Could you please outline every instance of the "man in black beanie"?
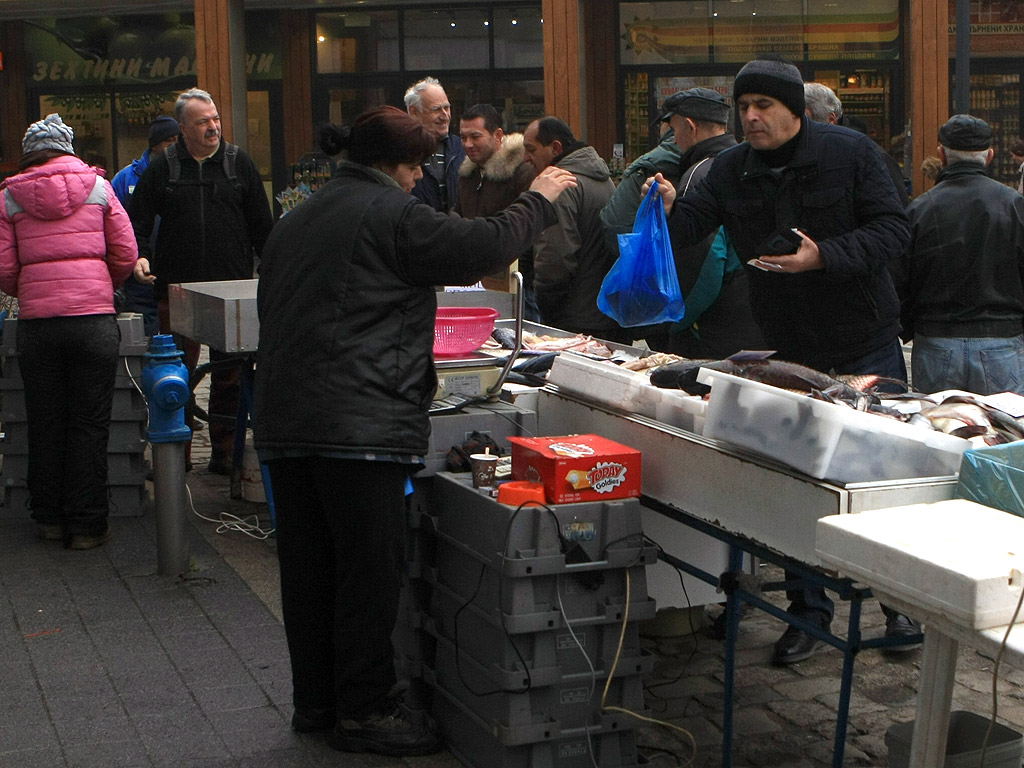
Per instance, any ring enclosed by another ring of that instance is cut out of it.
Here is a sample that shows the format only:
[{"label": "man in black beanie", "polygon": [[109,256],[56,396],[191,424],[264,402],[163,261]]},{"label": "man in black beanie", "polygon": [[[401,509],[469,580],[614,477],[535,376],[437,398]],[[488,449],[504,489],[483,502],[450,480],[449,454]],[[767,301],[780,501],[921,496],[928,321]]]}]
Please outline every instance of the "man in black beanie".
[{"label": "man in black beanie", "polygon": [[[900,339],[899,302],[886,264],[902,254],[910,239],[909,223],[896,189],[872,140],[863,134],[806,118],[803,78],[796,66],[778,57],[766,57],[746,63],[734,80],[733,95],[746,141],[718,156],[700,186],[681,197],[657,175],[674,243],[693,243],[723,225],[747,270],[753,315],[775,357],[835,374],[875,374],[904,381],[907,377]],[[823,589],[806,587],[788,591],[790,613],[802,620],[802,627],[790,626],[774,647],[773,663],[788,664],[806,659],[821,647],[835,608]],[[892,638],[918,637],[919,627],[909,619],[883,607],[887,615],[886,636]]]}]

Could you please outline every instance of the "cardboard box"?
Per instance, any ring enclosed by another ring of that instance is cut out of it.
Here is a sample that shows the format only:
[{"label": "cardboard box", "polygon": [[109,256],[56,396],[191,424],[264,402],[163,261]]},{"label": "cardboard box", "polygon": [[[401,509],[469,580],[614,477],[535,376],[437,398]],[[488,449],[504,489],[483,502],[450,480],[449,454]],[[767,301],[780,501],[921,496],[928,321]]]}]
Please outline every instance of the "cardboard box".
[{"label": "cardboard box", "polygon": [[571,503],[635,497],[640,496],[641,482],[641,452],[594,434],[526,438],[509,437],[512,448],[512,479],[543,483],[548,504]]}]

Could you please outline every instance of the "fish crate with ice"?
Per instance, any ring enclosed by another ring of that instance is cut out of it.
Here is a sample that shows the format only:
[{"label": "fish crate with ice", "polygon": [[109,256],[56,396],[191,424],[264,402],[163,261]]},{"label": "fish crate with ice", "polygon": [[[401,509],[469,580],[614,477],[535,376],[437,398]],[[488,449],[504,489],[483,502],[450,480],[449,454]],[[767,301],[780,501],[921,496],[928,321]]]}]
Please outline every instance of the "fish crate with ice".
[{"label": "fish crate with ice", "polygon": [[702,369],[697,381],[712,385],[703,436],[736,445],[790,466],[812,477],[843,483],[857,483],[925,477],[955,476],[968,441],[936,431],[847,407],[721,372]]}]

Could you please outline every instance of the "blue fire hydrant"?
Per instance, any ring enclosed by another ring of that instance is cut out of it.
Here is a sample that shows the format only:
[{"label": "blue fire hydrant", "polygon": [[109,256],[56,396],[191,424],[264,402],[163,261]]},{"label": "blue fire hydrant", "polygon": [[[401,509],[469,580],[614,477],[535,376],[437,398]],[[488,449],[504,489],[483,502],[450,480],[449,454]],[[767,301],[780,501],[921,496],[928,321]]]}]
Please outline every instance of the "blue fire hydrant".
[{"label": "blue fire hydrant", "polygon": [[149,350],[143,356],[146,362],[142,375],[142,386],[149,404],[149,418],[147,437],[150,443],[182,442],[191,439],[192,431],[184,424],[184,407],[188,403],[191,394],[188,382],[189,373],[182,361],[184,355],[175,345],[171,334],[160,334],[152,336]]},{"label": "blue fire hydrant", "polygon": [[177,349],[170,334],[152,336],[149,351],[143,355],[146,362],[142,375],[143,389],[149,405],[149,421],[147,436],[152,448],[154,495],[157,528],[158,570],[161,575],[178,576],[188,569],[189,554],[185,528],[187,501],[185,482],[185,448],[193,433],[184,423],[184,408],[191,396],[188,370],[182,361],[183,353]]}]

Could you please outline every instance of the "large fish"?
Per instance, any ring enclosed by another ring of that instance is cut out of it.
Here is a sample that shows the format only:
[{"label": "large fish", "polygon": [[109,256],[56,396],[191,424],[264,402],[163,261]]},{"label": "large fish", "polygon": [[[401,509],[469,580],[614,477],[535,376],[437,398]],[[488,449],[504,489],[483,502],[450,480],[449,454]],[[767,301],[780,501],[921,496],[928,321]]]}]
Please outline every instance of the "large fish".
[{"label": "large fish", "polygon": [[697,373],[702,367],[786,389],[809,393],[813,391],[828,392],[834,398],[855,402],[862,397],[861,393],[841,381],[819,371],[798,364],[765,358],[745,358],[741,354],[722,360],[685,360],[657,368],[651,375],[651,383],[662,388],[681,389],[690,394],[703,395],[710,391],[710,387],[697,382]]}]

